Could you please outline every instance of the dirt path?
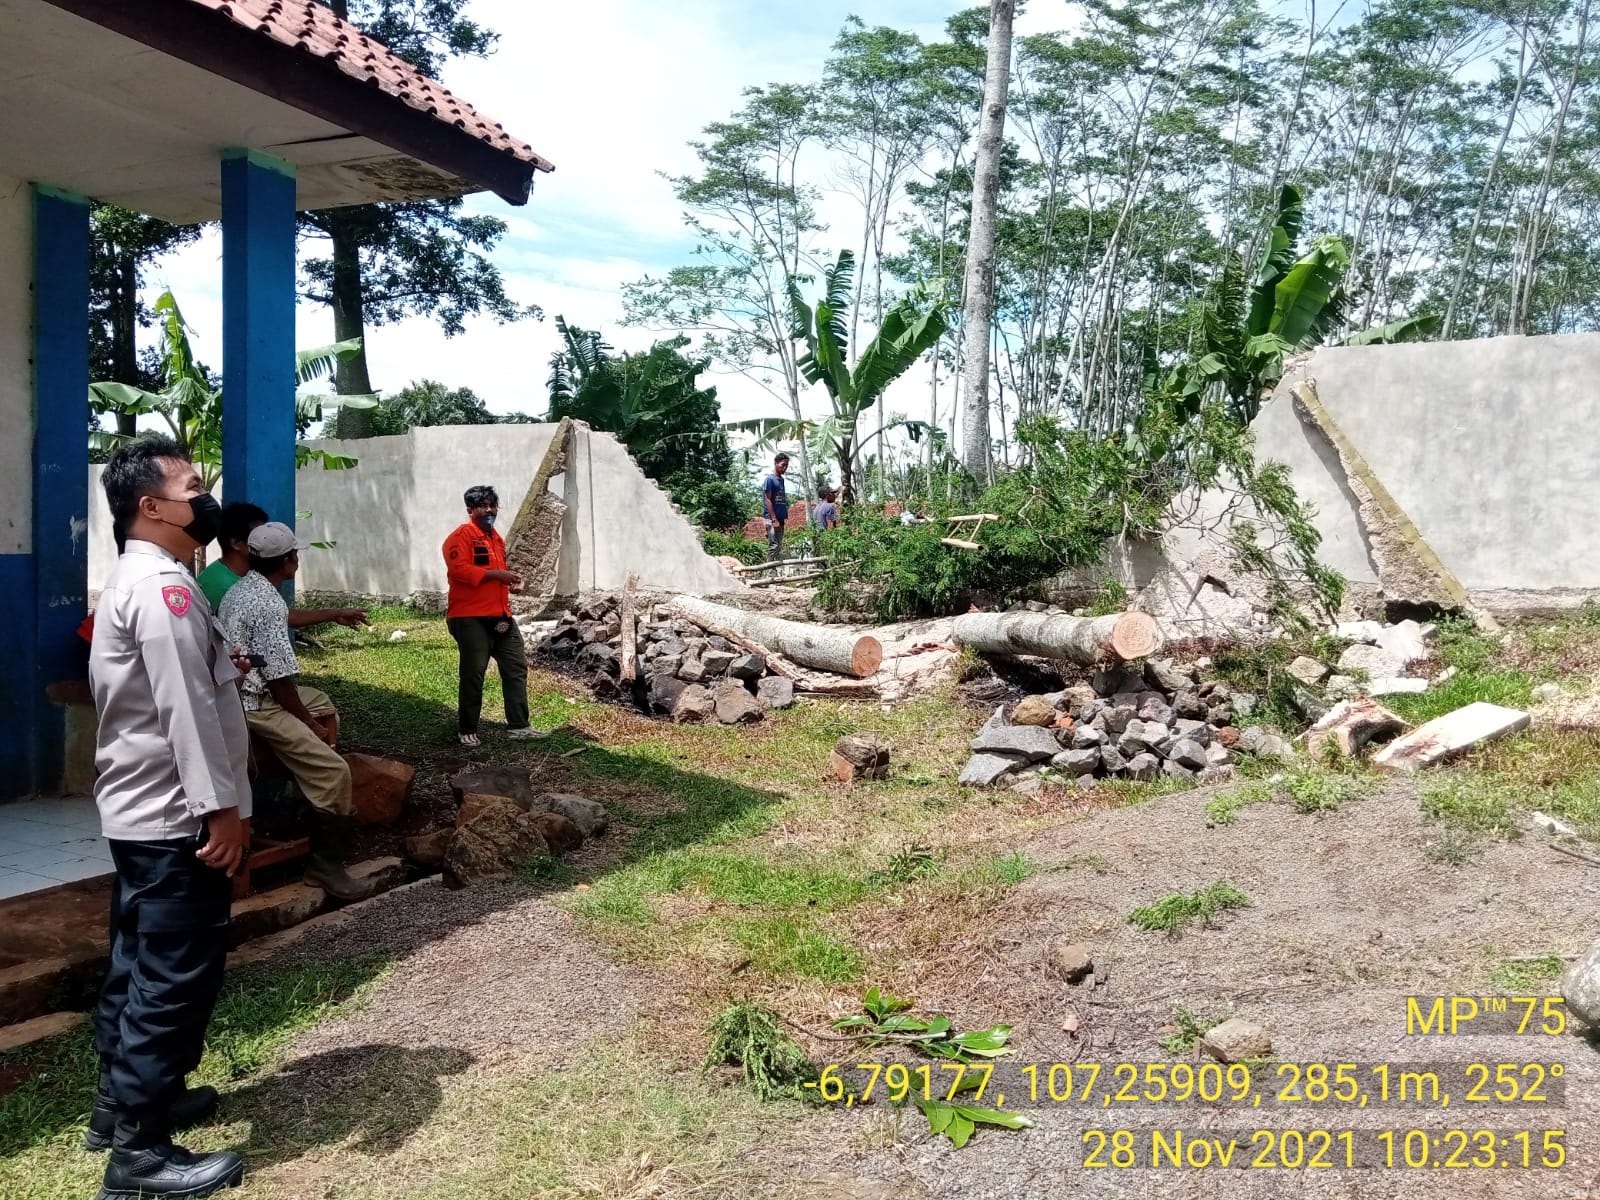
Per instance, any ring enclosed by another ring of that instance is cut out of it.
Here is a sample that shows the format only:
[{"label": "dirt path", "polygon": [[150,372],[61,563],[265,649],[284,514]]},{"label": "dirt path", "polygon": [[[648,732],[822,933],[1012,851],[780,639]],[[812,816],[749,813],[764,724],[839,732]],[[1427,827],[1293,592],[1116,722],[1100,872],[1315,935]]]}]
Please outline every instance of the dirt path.
[{"label": "dirt path", "polygon": [[[1199,1014],[1244,1016],[1272,1032],[1276,1062],[1533,1061],[1562,1064],[1567,1095],[1562,1107],[1411,1109],[1298,1108],[1292,1112],[1150,1105],[1109,1112],[1048,1105],[1030,1110],[1039,1125],[1019,1134],[983,1133],[962,1152],[929,1135],[919,1114],[904,1118],[901,1144],[837,1157],[830,1168],[885,1182],[891,1195],[969,1200],[1056,1196],[1247,1200],[1289,1197],[1431,1200],[1449,1197],[1582,1198],[1600,1173],[1600,1053],[1579,1037],[1407,1037],[1405,996],[1497,993],[1487,978],[1501,957],[1581,951],[1593,936],[1600,872],[1554,855],[1533,838],[1492,845],[1478,861],[1456,868],[1430,863],[1422,854],[1429,837],[1407,782],[1318,817],[1273,802],[1246,807],[1232,826],[1207,828],[1202,790],[1111,811],[1051,831],[1024,849],[1031,860],[1057,868],[1016,888],[1004,925],[1017,936],[974,962],[994,991],[990,1010],[959,1014],[971,1026],[1007,1020],[1017,1025],[1018,1062],[1171,1062],[1156,1042],[1179,1004]],[[1296,1128],[1565,1129],[1569,1165],[1559,1173],[1516,1170],[1210,1171],[1081,1169],[1083,1130],[1158,1126],[1239,1130]],[[1127,912],[1171,892],[1191,891],[1224,878],[1250,896],[1252,906],[1174,939],[1130,927]],[[1083,993],[1046,977],[1045,951],[1057,937],[1084,942],[1110,974],[1105,1007],[1071,1002]],[[884,1117],[851,1114],[831,1117],[834,1133],[863,1141]],[[1081,1023],[1075,1038],[1061,1029],[1069,1014]],[[1110,867],[1102,874],[1085,863],[1093,855]]]}]

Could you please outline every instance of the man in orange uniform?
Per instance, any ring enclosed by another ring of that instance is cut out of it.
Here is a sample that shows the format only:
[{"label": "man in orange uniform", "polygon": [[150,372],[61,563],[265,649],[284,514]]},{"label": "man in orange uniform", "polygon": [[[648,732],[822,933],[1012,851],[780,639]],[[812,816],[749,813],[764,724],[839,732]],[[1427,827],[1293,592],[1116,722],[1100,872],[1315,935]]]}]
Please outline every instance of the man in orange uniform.
[{"label": "man in orange uniform", "polygon": [[523,640],[509,609],[509,594],[521,591],[522,579],[508,569],[504,541],[494,527],[498,512],[498,497],[493,487],[479,484],[463,494],[469,520],[451,533],[442,546],[448,577],[447,626],[459,649],[458,717],[459,740],[463,746],[479,746],[478,728],[486,669],[490,657],[499,665],[509,737],[515,738],[544,737],[544,732],[530,728],[526,683],[527,675]]}]

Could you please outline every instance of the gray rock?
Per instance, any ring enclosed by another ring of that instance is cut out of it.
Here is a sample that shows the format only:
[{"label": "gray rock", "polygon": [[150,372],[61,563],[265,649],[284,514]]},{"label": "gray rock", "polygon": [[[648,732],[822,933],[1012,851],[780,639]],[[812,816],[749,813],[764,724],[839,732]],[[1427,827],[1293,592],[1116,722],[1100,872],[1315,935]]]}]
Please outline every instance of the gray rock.
[{"label": "gray rock", "polygon": [[1201,1048],[1208,1054],[1224,1063],[1233,1063],[1268,1058],[1273,1054],[1273,1044],[1270,1036],[1261,1026],[1236,1017],[1228,1019],[1205,1034],[1200,1041]]},{"label": "gray rock", "polygon": [[1561,989],[1567,1011],[1593,1028],[1600,1028],[1600,940],[1596,940],[1583,955],[1566,970],[1561,981]]},{"label": "gray rock", "polygon": [[1209,708],[1205,700],[1193,690],[1177,692],[1173,697],[1172,710],[1176,717],[1203,721],[1208,718]]},{"label": "gray rock", "polygon": [[719,635],[711,635],[706,638],[706,643],[709,648],[719,651],[732,651],[734,648],[726,638]]},{"label": "gray rock", "polygon": [[701,654],[701,661],[708,676],[719,677],[727,673],[728,669],[736,657],[733,653],[712,647],[708,644]]},{"label": "gray rock", "polygon": [[1086,704],[1092,703],[1099,704],[1099,698],[1092,687],[1086,684],[1075,684],[1066,688],[1059,694],[1058,707],[1064,711],[1076,714],[1080,707]]},{"label": "gray rock", "polygon": [[1353,678],[1340,674],[1335,674],[1327,680],[1324,690],[1327,697],[1331,700],[1341,700],[1353,698],[1360,693],[1360,686]]},{"label": "gray rock", "polygon": [[1426,691],[1429,685],[1426,679],[1414,677],[1387,677],[1372,679],[1365,687],[1366,694],[1373,697],[1404,694],[1419,694]]},{"label": "gray rock", "polygon": [[729,725],[754,722],[762,719],[765,711],[760,703],[741,682],[725,679],[718,683],[713,693],[716,717],[721,723]]},{"label": "gray rock", "polygon": [[1219,680],[1214,680],[1202,685],[1199,693],[1209,706],[1214,706],[1218,704],[1228,702],[1233,696],[1232,690],[1226,682]]},{"label": "gray rock", "polygon": [[575,825],[586,839],[603,834],[608,827],[609,819],[605,808],[596,801],[575,794],[547,793],[536,797],[528,811],[533,812],[552,812],[565,817]]},{"label": "gray rock", "polygon": [[1107,708],[1101,715],[1107,735],[1120,736],[1137,717],[1137,711],[1133,706],[1121,705]]},{"label": "gray rock", "polygon": [[680,639],[676,637],[668,637],[660,643],[660,654],[665,655],[673,655],[681,657],[687,652],[688,646]]},{"label": "gray rock", "polygon": [[1235,776],[1235,768],[1228,764],[1214,764],[1206,767],[1197,773],[1196,782],[1202,784],[1211,784],[1231,781]]},{"label": "gray rock", "polygon": [[1547,703],[1560,698],[1562,691],[1558,684],[1550,682],[1537,685],[1532,689],[1531,698],[1534,702]]},{"label": "gray rock", "polygon": [[596,642],[584,646],[577,656],[577,663],[580,668],[589,671],[606,671],[614,674],[621,669],[616,651],[603,643]]},{"label": "gray rock", "polygon": [[658,675],[665,675],[676,676],[681,668],[683,660],[681,654],[662,652],[652,663],[652,673]]},{"label": "gray rock", "polygon": [[1221,704],[1210,709],[1207,717],[1208,723],[1217,726],[1228,725],[1232,723],[1235,713],[1232,704]]},{"label": "gray rock", "polygon": [[1162,768],[1161,760],[1151,753],[1146,752],[1133,756],[1127,763],[1127,774],[1135,780],[1146,781],[1154,779]]},{"label": "gray rock", "polygon": [[971,757],[958,778],[958,784],[965,786],[991,786],[1003,778],[1024,767],[1027,760],[1019,756],[980,752]]},{"label": "gray rock", "polygon": [[1161,773],[1170,777],[1188,780],[1194,779],[1197,772],[1170,759],[1163,762],[1161,766]]},{"label": "gray rock", "polygon": [[1081,702],[1074,708],[1069,710],[1077,722],[1084,724],[1092,722],[1106,710],[1107,706],[1103,700],[1097,698]]},{"label": "gray rock", "polygon": [[698,683],[708,679],[709,673],[699,657],[691,655],[684,659],[677,672],[678,678],[687,683]]},{"label": "gray rock", "polygon": [[1106,668],[1096,672],[1091,685],[1096,694],[1103,697],[1109,697],[1126,690],[1131,686],[1140,686],[1138,677],[1120,668]]},{"label": "gray rock", "polygon": [[1125,754],[1136,754],[1147,749],[1152,749],[1171,736],[1171,729],[1165,724],[1137,719],[1130,722],[1118,741],[1118,748]]},{"label": "gray rock", "polygon": [[1124,770],[1128,764],[1126,758],[1114,745],[1106,744],[1100,748],[1100,760],[1102,768],[1109,774],[1115,774]]},{"label": "gray rock", "polygon": [[991,752],[1012,754],[1024,757],[1031,761],[1043,761],[1051,758],[1061,750],[1052,730],[1033,726],[1005,726],[991,727],[986,725],[971,742],[970,749],[976,752]]},{"label": "gray rock", "polygon": [[674,709],[677,701],[683,690],[688,686],[671,674],[656,673],[651,676],[649,699],[651,708],[656,712],[671,713]]},{"label": "gray rock", "polygon": [[1056,974],[1069,983],[1077,983],[1093,972],[1094,968],[1092,958],[1087,948],[1077,943],[1057,943],[1052,949],[1051,964]]},{"label": "gray rock", "polygon": [[1093,773],[1101,764],[1101,751],[1096,748],[1066,750],[1056,755],[1050,761],[1051,766],[1075,776]]},{"label": "gray rock", "polygon": [[649,663],[659,656],[660,650],[660,646],[658,642],[646,642],[640,654],[641,662]]},{"label": "gray rock", "polygon": [[756,694],[758,701],[770,709],[778,710],[790,708],[795,704],[795,692],[793,680],[778,676],[768,676],[760,680],[757,686]]},{"label": "gray rock", "polygon": [[1207,765],[1215,766],[1227,764],[1232,761],[1232,754],[1226,746],[1214,741],[1205,747]]},{"label": "gray rock", "polygon": [[1276,734],[1268,733],[1261,738],[1255,752],[1256,756],[1285,760],[1289,760],[1295,757],[1294,747],[1284,738]]},{"label": "gray rock", "polygon": [[708,689],[698,684],[684,686],[672,710],[672,717],[675,723],[698,723],[712,720],[715,716],[715,700]]},{"label": "gray rock", "polygon": [[1166,753],[1167,761],[1196,772],[1209,764],[1205,746],[1191,738],[1179,738]]},{"label": "gray rock", "polygon": [[727,674],[733,678],[747,680],[759,679],[765,674],[767,667],[766,661],[763,656],[755,654],[747,654],[734,658],[728,667]]},{"label": "gray rock", "polygon": [[1143,720],[1171,727],[1175,717],[1174,709],[1157,694],[1152,693],[1141,702],[1138,711],[1139,717]]},{"label": "gray rock", "polygon": [[1146,701],[1152,699],[1164,703],[1164,699],[1161,694],[1141,688],[1120,692],[1112,696],[1108,703],[1112,706],[1131,706],[1137,711]]},{"label": "gray rock", "polygon": [[1071,740],[1070,749],[1093,749],[1098,750],[1105,743],[1106,735],[1104,731],[1093,726],[1079,725],[1070,730]]},{"label": "gray rock", "polygon": [[1328,705],[1310,689],[1298,684],[1289,685],[1290,703],[1305,720],[1312,722],[1320,720],[1328,712]]},{"label": "gray rock", "polygon": [[1172,659],[1152,659],[1145,664],[1144,677],[1153,688],[1164,692],[1173,693],[1192,689],[1196,683],[1194,668],[1177,664]]},{"label": "gray rock", "polygon": [[1246,692],[1239,692],[1232,695],[1231,701],[1235,718],[1245,719],[1252,715],[1259,701],[1256,695]]},{"label": "gray rock", "polygon": [[1329,673],[1329,669],[1317,660],[1303,655],[1295,658],[1286,668],[1288,674],[1310,688],[1320,683]]},{"label": "gray rock", "polygon": [[1174,724],[1173,728],[1175,735],[1190,738],[1198,742],[1203,746],[1207,746],[1212,743],[1214,736],[1211,726],[1202,720],[1178,719]]}]

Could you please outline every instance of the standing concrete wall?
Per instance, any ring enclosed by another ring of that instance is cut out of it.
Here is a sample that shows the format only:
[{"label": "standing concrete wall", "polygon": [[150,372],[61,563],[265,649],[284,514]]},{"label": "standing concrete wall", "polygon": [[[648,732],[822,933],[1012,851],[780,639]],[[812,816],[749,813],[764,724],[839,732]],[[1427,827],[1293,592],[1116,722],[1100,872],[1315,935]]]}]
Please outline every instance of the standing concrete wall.
[{"label": "standing concrete wall", "polygon": [[[340,594],[430,606],[442,603],[446,585],[440,548],[447,534],[466,518],[461,495],[467,487],[484,482],[497,488],[506,525],[519,508],[557,427],[553,424],[418,428],[403,436],[311,442],[312,447],[359,460],[353,469],[332,472],[313,462],[298,471],[296,491],[300,534],[335,546],[305,551],[297,584],[302,594]],[[590,589],[619,589],[632,571],[646,588],[705,594],[739,589],[742,584],[702,548],[697,531],[611,435],[595,433],[579,423],[574,429],[566,471],[553,477],[549,487],[567,503],[556,594],[568,597]],[[90,468],[94,498],[90,526],[90,585],[97,593],[115,558],[108,518],[98,487],[98,468]]]}]

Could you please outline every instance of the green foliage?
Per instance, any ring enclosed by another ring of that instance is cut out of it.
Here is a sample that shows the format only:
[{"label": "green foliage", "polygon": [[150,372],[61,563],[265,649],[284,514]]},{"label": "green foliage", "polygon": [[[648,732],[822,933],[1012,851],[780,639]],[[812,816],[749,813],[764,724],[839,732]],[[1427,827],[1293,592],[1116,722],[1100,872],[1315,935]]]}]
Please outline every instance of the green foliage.
[{"label": "green foliage", "polygon": [[1153,904],[1133,909],[1128,919],[1137,928],[1148,931],[1164,931],[1176,936],[1186,924],[1197,919],[1209,926],[1212,917],[1221,912],[1248,906],[1249,898],[1225,880],[1219,880],[1191,894],[1174,894],[1164,897]]},{"label": "green foliage", "polygon": [[817,1078],[817,1068],[783,1026],[780,1017],[769,1008],[747,1001],[730,1003],[719,1012],[712,1024],[710,1044],[701,1070],[708,1071],[726,1064],[737,1065],[746,1084],[750,1085],[763,1100],[788,1099],[817,1100],[816,1090],[803,1085]]},{"label": "green foliage", "polygon": [[949,1019],[941,1015],[926,1020],[909,1015],[915,1000],[889,995],[875,985],[864,994],[862,1001],[864,1013],[834,1020],[832,1027],[860,1034],[864,1048],[892,1043],[902,1044],[931,1057],[960,1062],[1003,1057],[1014,1052],[1007,1045],[1011,1026],[997,1025],[985,1030],[955,1032]]},{"label": "green foliage", "polygon": [[1504,961],[1497,966],[1490,976],[1491,985],[1503,992],[1516,995],[1536,994],[1543,986],[1561,975],[1565,968],[1565,962],[1559,955],[1546,955],[1538,957]]},{"label": "green foliage", "polygon": [[708,531],[732,531],[742,535],[742,527],[747,520],[759,513],[759,490],[749,478],[709,478],[693,470],[681,470],[668,475],[662,484],[688,520]]},{"label": "green foliage", "polygon": [[1176,1027],[1174,1031],[1160,1038],[1157,1043],[1170,1054],[1176,1057],[1186,1056],[1192,1053],[1200,1039],[1212,1029],[1223,1023],[1226,1018],[1221,1016],[1198,1016],[1187,1008],[1179,1006],[1176,1010],[1172,1024]]},{"label": "green foliage", "polygon": [[[556,317],[566,347],[551,357],[548,421],[571,417],[588,422],[596,430],[612,433],[630,450],[646,475],[661,482],[673,478],[686,494],[692,488],[727,483],[733,460],[721,427],[716,387],[700,388],[697,378],[707,369],[708,360],[683,354],[690,339],[681,336],[654,343],[647,352],[615,354],[598,332],[572,327]],[[740,502],[735,490],[729,495],[699,495],[700,506],[719,518],[730,515]]]},{"label": "green foliage", "polygon": [[1128,590],[1116,579],[1108,576],[1103,582],[1100,590],[1086,608],[1087,615],[1092,616],[1114,615],[1122,612],[1128,607],[1129,595]]},{"label": "green foliage", "polygon": [[[946,1136],[957,1150],[967,1144],[979,1124],[987,1124],[1013,1130],[1032,1128],[1034,1121],[1022,1113],[1004,1111],[992,1108],[959,1104],[932,1098],[914,1097],[914,1102],[928,1118],[930,1132]],[[956,1094],[981,1086],[981,1078],[964,1078],[960,1080],[955,1089]]]},{"label": "green foliage", "polygon": [[910,883],[920,878],[937,873],[942,869],[944,856],[933,852],[930,847],[915,843],[909,843],[892,854],[884,867],[871,873],[868,878],[870,882],[882,886],[892,886]]},{"label": "green foliage", "polygon": [[[129,383],[108,381],[89,384],[89,409],[96,417],[111,413],[119,419],[117,433],[90,428],[89,444],[91,451],[106,453],[132,439],[134,432],[124,424],[144,415],[160,415],[172,435],[191,456],[208,491],[215,488],[222,475],[222,389],[212,386],[207,370],[196,359],[189,340],[189,329],[170,290],[157,299],[154,310],[161,322],[162,336],[160,355],[162,390],[152,391]],[[331,372],[335,364],[360,352],[359,342],[349,341],[296,352],[296,381],[303,385]],[[296,467],[315,459],[328,469],[344,469],[355,465],[354,459],[296,445]],[[367,405],[366,397],[349,397],[347,403]]]},{"label": "green foliage", "polygon": [[1208,820],[1217,825],[1228,825],[1235,821],[1239,812],[1244,806],[1269,800],[1272,794],[1271,788],[1260,782],[1253,782],[1217,795],[1203,807]]},{"label": "green foliage", "polygon": [[1318,814],[1337,810],[1341,803],[1362,793],[1365,789],[1366,781],[1356,776],[1303,767],[1290,772],[1285,785],[1296,811],[1309,814]]},{"label": "green foliage", "polygon": [[[370,414],[372,436],[402,435],[415,427],[432,427],[452,425],[484,425],[497,423],[501,420],[488,409],[486,403],[469,388],[451,388],[439,381],[423,379],[411,383],[401,390],[378,401]],[[338,436],[338,430],[331,428],[324,431],[325,436]]]},{"label": "green foliage", "polygon": [[766,560],[767,548],[765,541],[746,537],[739,526],[726,534],[708,526],[702,530],[701,541],[707,553],[718,556],[727,555],[735,558],[745,565],[758,565]]}]

